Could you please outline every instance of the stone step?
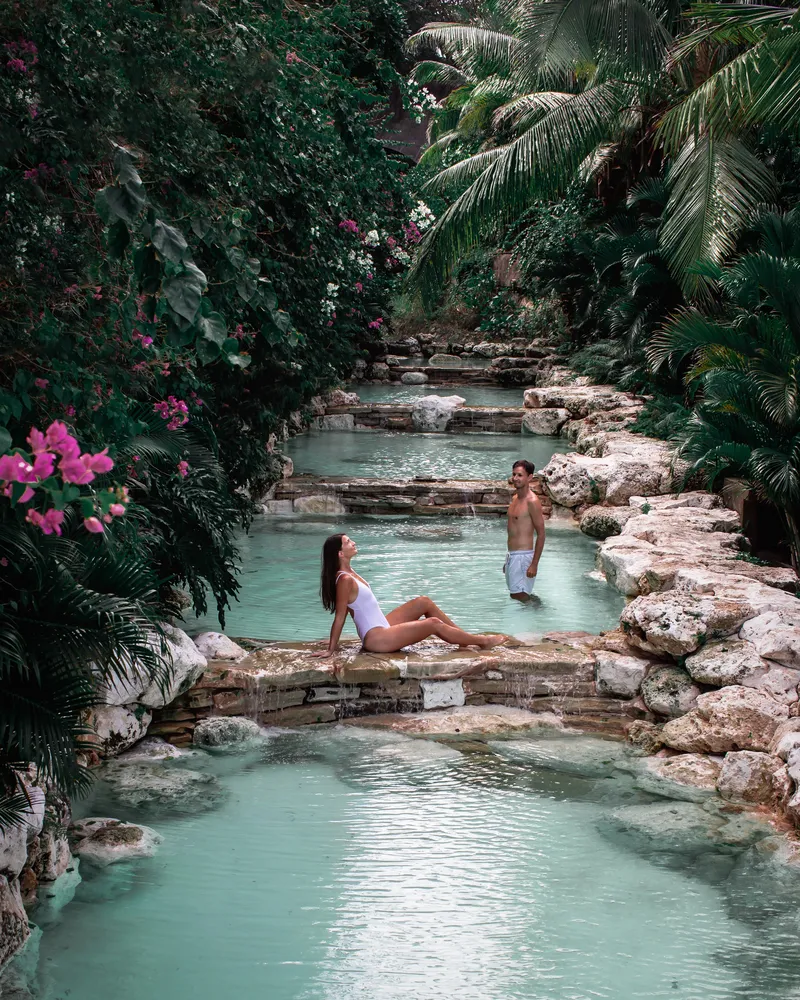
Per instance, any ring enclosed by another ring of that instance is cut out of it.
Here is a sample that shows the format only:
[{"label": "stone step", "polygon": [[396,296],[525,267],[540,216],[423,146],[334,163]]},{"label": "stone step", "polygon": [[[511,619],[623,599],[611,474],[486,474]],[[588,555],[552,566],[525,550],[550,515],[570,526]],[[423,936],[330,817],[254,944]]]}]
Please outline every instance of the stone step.
[{"label": "stone step", "polygon": [[[327,406],[326,416],[318,419],[321,428],[335,430],[349,430],[348,422],[327,419],[331,418],[352,416],[354,428],[415,431],[412,414],[415,406],[409,404],[357,404],[345,406]],[[520,433],[525,412],[524,407],[459,406],[453,413],[447,429],[447,433],[491,432],[502,433]]]},{"label": "stone step", "polygon": [[[442,516],[504,516],[514,492],[506,481],[411,480],[363,479],[349,480],[339,477],[296,476],[276,484],[273,499],[265,503],[265,513],[309,512],[309,504],[317,503],[318,512],[392,514],[405,513],[423,517]],[[533,479],[533,490],[539,496],[545,517],[549,517],[552,507],[539,477]]]}]

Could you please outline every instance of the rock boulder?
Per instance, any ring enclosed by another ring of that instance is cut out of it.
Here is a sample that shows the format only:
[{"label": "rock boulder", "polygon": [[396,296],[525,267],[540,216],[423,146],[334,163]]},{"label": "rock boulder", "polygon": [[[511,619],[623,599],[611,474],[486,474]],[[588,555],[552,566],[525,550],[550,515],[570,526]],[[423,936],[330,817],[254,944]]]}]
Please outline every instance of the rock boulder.
[{"label": "rock boulder", "polygon": [[444,397],[435,395],[423,396],[415,401],[412,411],[412,420],[415,430],[423,432],[446,432],[455,410],[465,402],[465,398],[455,395]]},{"label": "rock boulder", "polygon": [[128,749],[145,736],[152,717],[148,708],[140,704],[130,705],[97,705],[82,712],[81,722],[89,729],[93,736],[89,738],[97,752],[106,757],[113,757]]},{"label": "rock boulder", "polygon": [[724,799],[760,803],[769,802],[773,797],[773,774],[781,765],[780,761],[768,753],[744,750],[726,753],[717,783],[717,791]]},{"label": "rock boulder", "polygon": [[565,409],[557,408],[528,410],[524,413],[522,421],[522,432],[534,435],[557,435],[562,426],[569,418],[569,412]]},{"label": "rock boulder", "polygon": [[581,531],[593,538],[604,539],[610,536],[620,535],[627,521],[631,519],[636,513],[635,509],[628,507],[616,507],[596,505],[587,509],[581,517],[579,524]]},{"label": "rock boulder", "polygon": [[194,637],[193,641],[202,655],[208,660],[226,660],[237,661],[244,658],[246,651],[223,633],[215,632],[204,632]]},{"label": "rock boulder", "polygon": [[631,644],[645,651],[658,654],[667,653],[674,656],[682,656],[694,652],[707,641],[730,636],[738,632],[742,625],[753,613],[752,608],[744,601],[682,591],[669,591],[637,597],[623,610],[620,620]]},{"label": "rock boulder", "polygon": [[633,698],[638,694],[643,681],[653,662],[635,656],[623,655],[610,651],[597,651],[595,658],[595,678],[598,694],[616,696],[624,698]]},{"label": "rock boulder", "polygon": [[643,699],[649,710],[658,715],[674,718],[683,715],[696,705],[700,690],[693,682],[687,671],[677,666],[668,665],[656,667],[644,679],[641,686]]},{"label": "rock boulder", "polygon": [[788,717],[788,707],[749,688],[730,686],[698,696],[696,707],[687,714],[665,724],[661,735],[666,745],[683,752],[718,753],[741,750],[767,751],[778,725]]},{"label": "rock boulder", "polygon": [[70,828],[70,836],[74,853],[83,861],[87,861],[98,867],[104,867],[118,862],[153,856],[163,839],[161,835],[149,827],[130,823],[125,823],[113,818],[92,817],[75,822]]},{"label": "rock boulder", "polygon": [[197,746],[208,748],[231,746],[251,745],[263,741],[265,737],[263,729],[255,722],[249,719],[235,716],[229,717],[213,717],[201,720],[195,728],[193,736],[193,743]]}]

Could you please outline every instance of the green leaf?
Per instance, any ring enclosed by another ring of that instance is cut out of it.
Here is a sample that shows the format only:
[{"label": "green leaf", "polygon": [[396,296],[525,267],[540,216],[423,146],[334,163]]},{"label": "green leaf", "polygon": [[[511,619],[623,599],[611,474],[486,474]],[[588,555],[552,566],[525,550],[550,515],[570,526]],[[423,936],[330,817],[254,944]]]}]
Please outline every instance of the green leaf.
[{"label": "green leaf", "polygon": [[212,312],[208,317],[201,317],[198,321],[198,326],[204,339],[215,343],[218,347],[222,346],[226,339],[226,327],[224,318],[219,312]]},{"label": "green leaf", "polygon": [[[108,218],[117,217],[131,223],[135,220],[146,203],[146,195],[142,183],[132,183],[116,187],[108,187],[103,190],[105,194],[104,206],[108,213]],[[98,203],[96,198],[96,208]]]},{"label": "green leaf", "polygon": [[193,321],[200,306],[202,295],[202,290],[205,284],[205,275],[193,265],[187,265],[185,272],[168,279],[161,287],[171,308],[180,316],[189,321]]},{"label": "green leaf", "polygon": [[250,364],[252,359],[249,355],[235,354],[226,355],[226,359],[233,367],[245,368]]},{"label": "green leaf", "polygon": [[177,264],[181,263],[184,255],[188,248],[187,242],[181,232],[157,219],[152,230],[151,240],[162,256]]},{"label": "green leaf", "polygon": [[12,482],[10,485],[10,497],[12,505],[16,505],[30,484],[17,482]]},{"label": "green leaf", "polygon": [[191,229],[199,239],[204,239],[212,226],[211,221],[205,218],[194,218],[191,222]]},{"label": "green leaf", "polygon": [[169,332],[166,339],[169,346],[178,348],[187,346],[194,341],[196,334],[194,326],[190,323],[184,330],[174,326]]},{"label": "green leaf", "polygon": [[108,246],[109,256],[115,259],[121,259],[124,255],[127,248],[130,243],[130,233],[126,224],[122,219],[119,219],[111,225],[108,235]]},{"label": "green leaf", "polygon": [[12,440],[11,434],[9,432],[6,427],[0,427],[0,454],[4,454],[11,448]]},{"label": "green leaf", "polygon": [[79,502],[82,518],[88,518],[95,515],[95,509],[93,500],[89,498],[81,498]]},{"label": "green leaf", "polygon": [[213,341],[198,337],[195,344],[198,357],[202,364],[208,364],[218,359],[220,355],[220,348],[218,344]]},{"label": "green leaf", "polygon": [[231,337],[226,339],[222,345],[222,350],[227,353],[230,354],[238,353],[239,347],[239,341],[235,338]]},{"label": "green leaf", "polygon": [[250,302],[257,291],[257,283],[255,278],[251,275],[245,274],[238,279],[236,285],[237,292],[242,299],[246,302]]}]

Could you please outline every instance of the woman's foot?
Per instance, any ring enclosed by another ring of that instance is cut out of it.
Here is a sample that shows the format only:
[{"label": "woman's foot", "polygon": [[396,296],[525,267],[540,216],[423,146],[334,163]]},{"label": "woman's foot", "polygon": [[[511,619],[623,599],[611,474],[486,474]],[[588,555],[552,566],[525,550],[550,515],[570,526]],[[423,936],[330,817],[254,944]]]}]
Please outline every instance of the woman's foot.
[{"label": "woman's foot", "polygon": [[488,649],[502,644],[507,641],[508,637],[506,635],[494,634],[492,635],[487,635],[483,637],[482,648]]}]

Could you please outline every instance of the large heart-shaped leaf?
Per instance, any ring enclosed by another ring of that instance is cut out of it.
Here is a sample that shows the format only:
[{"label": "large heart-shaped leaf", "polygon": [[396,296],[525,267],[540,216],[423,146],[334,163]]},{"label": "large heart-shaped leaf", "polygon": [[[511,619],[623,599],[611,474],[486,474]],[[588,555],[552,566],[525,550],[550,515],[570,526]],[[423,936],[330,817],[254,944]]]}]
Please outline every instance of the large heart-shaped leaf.
[{"label": "large heart-shaped leaf", "polygon": [[212,312],[206,317],[201,317],[198,321],[198,326],[204,339],[212,342],[221,347],[226,339],[226,329],[224,317],[219,312]]},{"label": "large heart-shaped leaf", "polygon": [[12,437],[6,427],[0,427],[0,455],[5,453],[10,449],[12,442]]},{"label": "large heart-shaped leaf", "polygon": [[178,230],[166,224],[160,219],[155,222],[152,232],[151,240],[162,256],[177,264],[182,262],[184,254],[188,248],[188,244],[182,233]]},{"label": "large heart-shaped leaf", "polygon": [[162,284],[162,289],[169,305],[178,315],[191,322],[195,317],[200,306],[202,295],[202,290],[205,284],[205,274],[192,264],[187,264],[184,273],[169,278]]},{"label": "large heart-shaped leaf", "polygon": [[121,259],[130,242],[130,233],[126,224],[122,219],[118,219],[110,228],[108,234],[108,247],[109,255],[114,259]]},{"label": "large heart-shaped leaf", "polygon": [[144,187],[141,183],[132,183],[119,186],[109,186],[98,191],[95,197],[95,208],[103,220],[107,222],[114,218],[120,218],[131,224],[139,214],[147,200]]},{"label": "large heart-shaped leaf", "polygon": [[198,337],[195,344],[197,355],[202,364],[208,364],[218,359],[220,355],[220,346],[213,341]]}]

